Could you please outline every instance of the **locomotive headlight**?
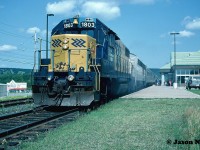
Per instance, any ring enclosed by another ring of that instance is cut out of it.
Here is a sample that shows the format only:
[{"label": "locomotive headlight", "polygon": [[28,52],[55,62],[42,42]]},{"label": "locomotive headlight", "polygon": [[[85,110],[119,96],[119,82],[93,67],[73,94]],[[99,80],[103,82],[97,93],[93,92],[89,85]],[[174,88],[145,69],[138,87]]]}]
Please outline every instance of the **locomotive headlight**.
[{"label": "locomotive headlight", "polygon": [[63,43],[66,44],[69,42],[67,39],[64,39]]},{"label": "locomotive headlight", "polygon": [[49,82],[52,78],[52,76],[48,76],[47,80],[48,79]]},{"label": "locomotive headlight", "polygon": [[69,48],[68,44],[63,44],[63,49],[66,50]]},{"label": "locomotive headlight", "polygon": [[74,80],[74,76],[73,75],[69,75],[68,78],[69,81],[73,81]]}]

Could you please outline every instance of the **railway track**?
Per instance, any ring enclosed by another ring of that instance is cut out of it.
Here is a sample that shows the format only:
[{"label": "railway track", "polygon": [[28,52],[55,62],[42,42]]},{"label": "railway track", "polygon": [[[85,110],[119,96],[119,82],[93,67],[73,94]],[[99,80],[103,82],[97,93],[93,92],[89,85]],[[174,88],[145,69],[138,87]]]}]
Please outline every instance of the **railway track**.
[{"label": "railway track", "polygon": [[7,107],[11,106],[20,105],[26,104],[33,103],[33,99],[31,98],[24,98],[22,99],[11,100],[5,101],[0,101],[0,108],[3,107]]},{"label": "railway track", "polygon": [[5,116],[1,116],[0,119],[0,149],[6,149],[7,146],[14,146],[19,144],[21,140],[25,140],[35,136],[39,133],[37,132],[42,132],[47,131],[52,128],[56,128],[59,125],[65,123],[63,122],[74,120],[79,115],[79,111],[78,108],[73,108],[65,110],[53,112],[54,111],[46,111],[48,110],[41,107],[34,110],[33,110],[22,112],[16,114]]}]

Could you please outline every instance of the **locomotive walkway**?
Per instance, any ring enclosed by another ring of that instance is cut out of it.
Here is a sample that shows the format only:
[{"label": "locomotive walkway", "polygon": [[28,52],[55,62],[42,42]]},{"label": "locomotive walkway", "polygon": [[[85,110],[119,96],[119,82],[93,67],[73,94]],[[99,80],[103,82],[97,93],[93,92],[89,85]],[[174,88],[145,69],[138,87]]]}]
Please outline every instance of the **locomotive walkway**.
[{"label": "locomotive walkway", "polygon": [[130,94],[122,97],[120,98],[200,98],[200,95],[195,94],[186,90],[184,87],[180,87],[176,89],[172,88],[174,87],[164,86],[153,86],[146,88],[136,92]]}]

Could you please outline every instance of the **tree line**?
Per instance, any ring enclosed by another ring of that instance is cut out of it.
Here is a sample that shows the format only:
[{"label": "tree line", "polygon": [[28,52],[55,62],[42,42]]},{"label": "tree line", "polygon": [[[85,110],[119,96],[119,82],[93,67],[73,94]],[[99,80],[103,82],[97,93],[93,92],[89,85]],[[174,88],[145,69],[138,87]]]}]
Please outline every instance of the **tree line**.
[{"label": "tree line", "polygon": [[0,83],[1,83],[5,84],[11,82],[9,81],[14,80],[16,82],[26,82],[27,84],[27,88],[30,89],[31,87],[31,74],[32,70],[30,69],[10,69],[0,68]]}]

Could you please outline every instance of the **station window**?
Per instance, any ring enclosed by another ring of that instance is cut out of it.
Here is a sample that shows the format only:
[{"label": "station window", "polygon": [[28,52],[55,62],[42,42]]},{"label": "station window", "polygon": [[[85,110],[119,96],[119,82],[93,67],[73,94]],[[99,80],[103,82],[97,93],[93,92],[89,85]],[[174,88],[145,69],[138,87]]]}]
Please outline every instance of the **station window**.
[{"label": "station window", "polygon": [[181,76],[181,83],[185,83],[185,76]]},{"label": "station window", "polygon": [[195,70],[195,75],[199,74],[198,70]]},{"label": "station window", "polygon": [[183,69],[179,70],[182,72],[179,74],[185,75],[185,70]]},{"label": "station window", "polygon": [[189,75],[190,74],[190,70],[188,69],[185,70],[186,75]]},{"label": "station window", "polygon": [[180,75],[178,74],[180,74],[180,70],[178,68],[176,71],[176,74]]},{"label": "station window", "polygon": [[194,75],[194,70],[190,70],[190,74],[193,75]]}]

